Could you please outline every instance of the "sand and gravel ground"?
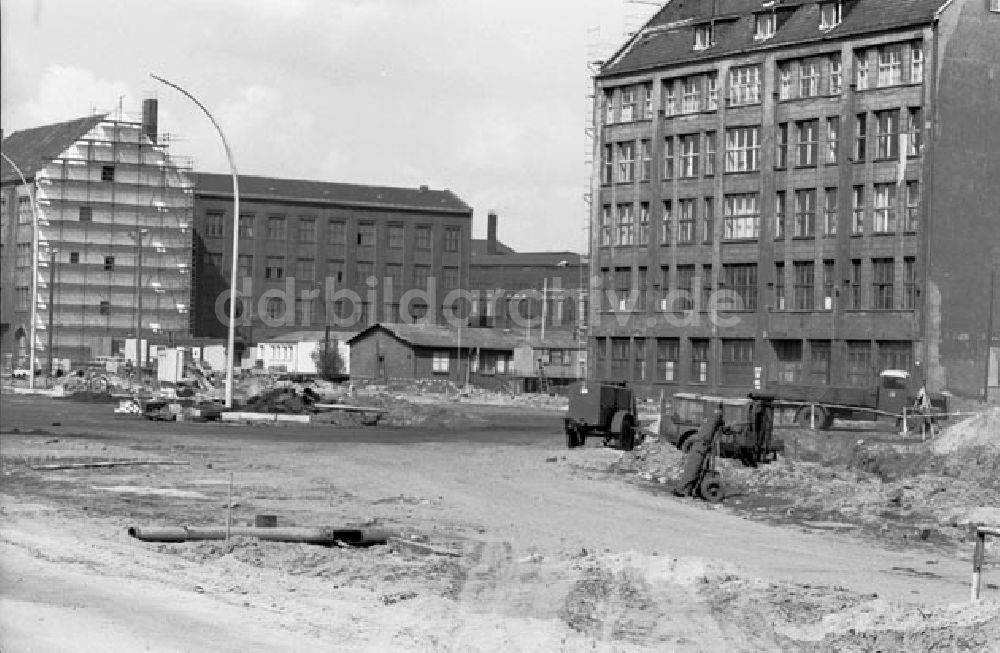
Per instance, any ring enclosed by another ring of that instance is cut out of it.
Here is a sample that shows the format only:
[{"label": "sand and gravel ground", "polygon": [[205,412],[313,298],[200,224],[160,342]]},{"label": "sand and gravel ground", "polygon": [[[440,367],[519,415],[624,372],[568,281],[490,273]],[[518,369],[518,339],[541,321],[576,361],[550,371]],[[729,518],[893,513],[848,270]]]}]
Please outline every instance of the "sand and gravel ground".
[{"label": "sand and gravel ground", "polygon": [[[440,422],[438,431],[395,429],[356,431],[323,427],[225,427],[210,425],[164,425],[111,419],[109,406],[3,398],[0,428],[0,648],[5,651],[390,650],[475,651],[805,650],[840,651],[1000,650],[1000,550],[990,547],[983,602],[967,602],[971,549],[961,522],[969,510],[996,507],[998,487],[971,479],[994,460],[982,447],[938,460],[906,445],[878,442],[865,446],[810,446],[810,433],[788,434],[801,440],[796,456],[755,471],[723,464],[733,494],[719,507],[666,494],[679,457],[653,441],[628,454],[596,447],[566,451],[555,414],[519,412],[505,419],[499,408]],[[428,549],[396,543],[361,549],[235,539],[224,542],[144,543],[127,536],[128,526],[224,524],[231,474],[235,522],[246,523],[258,514],[275,514],[283,526],[356,525],[390,529]],[[185,460],[187,465],[41,471],[31,468],[41,463],[154,459]]]}]

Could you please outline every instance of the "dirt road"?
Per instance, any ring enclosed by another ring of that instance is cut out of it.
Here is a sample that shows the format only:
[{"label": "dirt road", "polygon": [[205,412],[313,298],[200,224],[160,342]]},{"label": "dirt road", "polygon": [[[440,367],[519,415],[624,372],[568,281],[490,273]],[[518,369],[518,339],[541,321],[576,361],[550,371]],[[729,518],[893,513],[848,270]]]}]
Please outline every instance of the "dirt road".
[{"label": "dirt road", "polygon": [[[383,444],[262,436],[260,428],[244,437],[218,426],[142,433],[143,422],[101,424],[99,410],[87,407],[87,429],[49,426],[44,433],[10,433],[14,417],[36,429],[42,421],[38,409],[5,403],[3,430],[2,629],[4,650],[80,650],[78,633],[98,624],[108,650],[196,650],[219,640],[240,649],[305,650],[318,646],[330,650],[649,650],[668,645],[674,650],[795,650],[829,642],[844,645],[853,618],[914,620],[911,636],[922,635],[938,621],[976,646],[975,632],[1000,628],[996,602],[955,611],[944,606],[968,600],[969,550],[887,549],[856,539],[758,523],[696,501],[668,498],[606,471],[620,453],[599,448],[565,451],[555,434],[516,437],[517,444],[451,436],[444,441]],[[233,473],[237,522],[245,522],[257,514],[276,514],[285,525],[374,524],[461,554],[457,557],[416,554],[393,547],[353,550],[253,542],[156,545],[128,539],[128,525],[223,523],[229,474]],[[29,463],[95,459],[185,458],[189,466],[38,472]]]}]

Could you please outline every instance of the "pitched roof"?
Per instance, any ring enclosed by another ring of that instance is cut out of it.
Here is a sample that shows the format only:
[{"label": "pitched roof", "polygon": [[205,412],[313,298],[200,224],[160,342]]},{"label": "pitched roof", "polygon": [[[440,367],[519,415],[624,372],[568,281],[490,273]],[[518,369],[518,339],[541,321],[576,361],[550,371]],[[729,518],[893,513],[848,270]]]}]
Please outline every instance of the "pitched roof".
[{"label": "pitched roof", "polygon": [[[266,343],[314,342],[319,342],[324,341],[326,333],[325,329],[319,330],[302,330],[285,333],[270,337],[260,342]],[[357,335],[357,331],[344,332],[338,331],[331,331],[330,336],[331,340],[336,340],[345,341]]]},{"label": "pitched roof", "polygon": [[[471,244],[471,256],[475,257],[488,255],[488,239],[472,239]],[[508,254],[516,252],[511,248],[498,240],[496,243],[497,254]]]},{"label": "pitched roof", "polygon": [[[530,343],[531,347],[562,348],[570,349],[582,347],[572,333],[557,331],[550,332],[542,342],[537,328],[528,340],[522,332],[509,330],[471,327],[461,329],[461,348],[478,348],[500,350],[512,350],[519,346]],[[451,325],[391,323],[377,323],[362,331],[347,342],[351,344],[380,329],[389,333],[398,339],[415,346],[446,349],[457,348],[458,342],[459,330]]]},{"label": "pitched roof", "polygon": [[[471,215],[472,209],[449,190],[433,190],[425,188],[403,188],[268,177],[247,175],[239,175],[240,198],[269,201],[286,200],[349,206],[391,208],[467,214]],[[224,197],[232,197],[232,175],[200,172],[196,176],[196,194]]]},{"label": "pitched roof", "polygon": [[565,251],[561,252],[514,252],[507,254],[502,253],[493,255],[485,254],[473,257],[470,262],[470,266],[474,267],[481,266],[540,266],[559,267],[559,263],[564,263],[569,266],[578,266],[581,262],[581,255],[575,252]]},{"label": "pitched roof", "polygon": [[[74,144],[104,119],[107,114],[100,114],[63,122],[17,131],[4,138],[0,150],[14,162],[27,180],[33,179],[36,173]],[[4,159],[0,158],[0,183],[20,182],[20,177],[11,165]]]},{"label": "pitched roof", "polygon": [[842,23],[831,29],[820,31],[820,2],[809,0],[802,2],[776,2],[777,9],[785,8],[791,14],[778,28],[774,36],[764,41],[754,41],[754,13],[764,11],[763,0],[716,0],[715,42],[709,49],[693,50],[695,26],[713,19],[713,1],[674,0],[665,6],[604,65],[598,78],[640,71],[665,65],[708,60],[732,53],[772,49],[780,46],[806,42],[829,41],[896,28],[931,23],[938,11],[949,0],[846,0]]}]

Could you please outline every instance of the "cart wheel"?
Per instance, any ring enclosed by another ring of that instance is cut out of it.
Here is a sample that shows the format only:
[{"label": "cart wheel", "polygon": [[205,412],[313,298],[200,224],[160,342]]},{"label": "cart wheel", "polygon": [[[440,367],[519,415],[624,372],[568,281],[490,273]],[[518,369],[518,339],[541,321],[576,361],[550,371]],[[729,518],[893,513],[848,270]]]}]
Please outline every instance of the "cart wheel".
[{"label": "cart wheel", "polygon": [[635,429],[633,424],[631,418],[624,418],[621,429],[620,440],[622,450],[627,451],[632,451],[635,446]]},{"label": "cart wheel", "polygon": [[691,449],[693,445],[694,439],[692,436],[688,436],[680,445],[680,449],[682,453],[687,454]]},{"label": "cart wheel", "polygon": [[725,493],[722,483],[716,478],[709,476],[703,480],[699,488],[699,495],[705,500],[711,503],[717,503],[723,500]]}]

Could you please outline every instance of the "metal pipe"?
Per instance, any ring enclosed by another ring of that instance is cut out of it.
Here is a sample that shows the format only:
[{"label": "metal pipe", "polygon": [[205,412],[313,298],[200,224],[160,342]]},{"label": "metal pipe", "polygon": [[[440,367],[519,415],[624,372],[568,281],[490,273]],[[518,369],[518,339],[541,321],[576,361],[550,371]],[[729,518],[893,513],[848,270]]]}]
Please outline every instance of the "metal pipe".
[{"label": "metal pipe", "polygon": [[[232,527],[229,531],[230,537],[250,537],[269,541],[292,542],[327,545],[342,543],[353,545],[367,545],[384,544],[395,534],[388,531],[341,528],[279,527]],[[227,529],[223,527],[132,527],[128,528],[128,535],[142,541],[159,542],[178,542],[216,540],[226,540]]]},{"label": "metal pipe", "polygon": [[238,270],[239,232],[239,182],[236,164],[229,144],[220,126],[207,108],[190,93],[178,85],[155,75],[151,74],[152,78],[177,90],[183,94],[196,104],[209,119],[217,131],[222,141],[230,167],[233,181],[234,212],[233,217],[233,241],[231,263],[229,325],[227,359],[227,375],[225,397],[225,406],[230,409],[232,405],[234,366],[236,286]]},{"label": "metal pipe", "polygon": [[[32,239],[31,296],[29,336],[30,340],[29,347],[29,389],[35,389],[36,339],[37,300],[38,250],[38,221],[34,185],[28,187],[32,219]],[[20,169],[7,155],[0,152],[0,156],[13,168],[20,178],[23,185],[28,186],[28,182]]]}]

